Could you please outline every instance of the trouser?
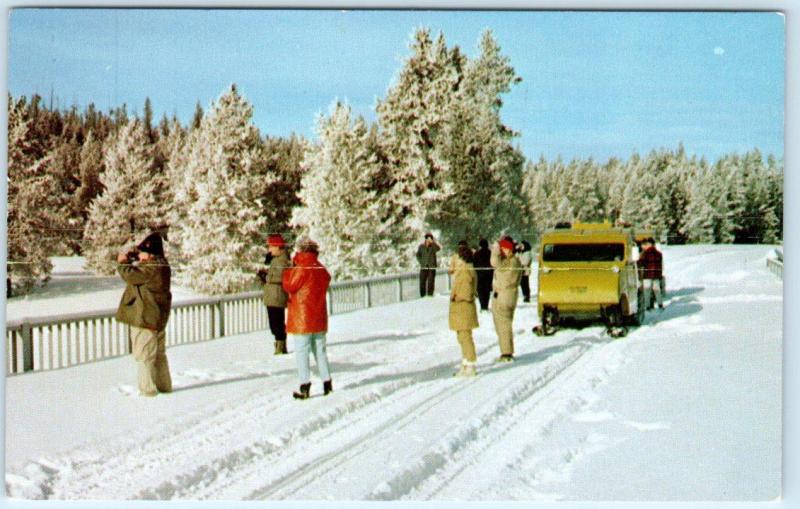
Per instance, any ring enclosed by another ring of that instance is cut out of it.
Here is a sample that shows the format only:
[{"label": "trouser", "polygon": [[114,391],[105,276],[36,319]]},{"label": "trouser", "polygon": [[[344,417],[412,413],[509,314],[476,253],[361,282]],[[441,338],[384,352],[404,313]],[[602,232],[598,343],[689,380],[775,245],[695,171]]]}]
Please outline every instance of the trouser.
[{"label": "trouser", "polygon": [[498,300],[494,299],[492,306],[493,319],[498,339],[501,354],[506,355],[513,355],[514,351],[513,336],[513,329],[512,327],[515,307],[511,307],[502,305],[498,305]]},{"label": "trouser", "polygon": [[527,303],[530,299],[530,290],[529,275],[524,275],[523,273],[520,280],[520,284],[522,291],[524,299]]},{"label": "trouser", "polygon": [[489,303],[492,290],[492,281],[493,271],[485,269],[482,269],[478,274],[478,278],[477,291],[481,309],[485,310],[489,309]]},{"label": "trouser", "polygon": [[645,307],[646,309],[650,307],[650,295],[652,290],[655,295],[657,304],[660,306],[663,306],[660,281],[653,279],[644,279],[643,284],[643,288],[645,296]]},{"label": "trouser", "polygon": [[462,355],[462,359],[472,362],[476,362],[476,353],[473,339],[472,330],[459,330],[457,333],[457,339],[461,348]]},{"label": "trouser", "polygon": [[134,358],[137,362],[137,368],[138,388],[141,393],[150,395],[160,392],[171,392],[172,384],[167,357],[165,351],[165,330],[157,331],[130,326],[132,353]]},{"label": "trouser", "polygon": [[293,341],[295,346],[297,368],[299,380],[301,385],[310,382],[310,363],[309,354],[313,352],[321,381],[327,381],[331,379],[329,366],[326,349],[326,332],[318,332],[320,333],[298,334],[292,334]]},{"label": "trouser", "polygon": [[270,330],[276,341],[286,341],[285,316],[285,308],[281,307],[267,306],[268,317]]},{"label": "trouser", "polygon": [[423,297],[427,295],[433,297],[434,293],[436,270],[435,268],[422,268],[420,271],[420,296]]}]

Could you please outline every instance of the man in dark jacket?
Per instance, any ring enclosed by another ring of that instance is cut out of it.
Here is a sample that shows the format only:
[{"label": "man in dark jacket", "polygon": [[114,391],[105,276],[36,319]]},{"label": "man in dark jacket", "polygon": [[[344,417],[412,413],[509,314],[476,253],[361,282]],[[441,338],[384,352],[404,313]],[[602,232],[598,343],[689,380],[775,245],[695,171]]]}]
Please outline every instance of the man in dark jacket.
[{"label": "man in dark jacket", "polygon": [[474,267],[477,273],[477,290],[481,311],[489,311],[489,301],[492,291],[493,269],[491,263],[491,253],[488,242],[484,237],[479,242],[479,248],[474,254]]},{"label": "man in dark jacket", "polygon": [[285,309],[287,305],[287,295],[282,286],[282,278],[284,270],[291,265],[286,249],[285,241],[280,234],[268,235],[267,244],[269,252],[264,260],[268,268],[259,270],[257,274],[263,284],[263,301],[267,308],[270,329],[275,339],[274,355],[287,354],[286,343]]},{"label": "man in dark jacket", "polygon": [[430,233],[426,233],[424,243],[419,246],[416,255],[417,260],[420,265],[420,296],[434,296],[435,278],[437,265],[437,259],[436,254],[441,248],[439,244],[435,242],[433,235]]},{"label": "man in dark jacket", "polygon": [[637,263],[641,275],[643,279],[643,288],[645,296],[645,309],[651,309],[651,301],[650,303],[651,291],[655,294],[656,300],[659,308],[663,309],[663,305],[660,282],[662,277],[663,265],[663,258],[661,253],[655,246],[654,239],[649,238],[642,241],[642,246],[643,250]]},{"label": "man in dark jacket", "polygon": [[165,330],[171,307],[172,297],[170,287],[171,269],[164,255],[162,238],[159,233],[151,233],[137,247],[134,252],[118,254],[118,272],[127,284],[116,314],[116,320],[129,325],[132,353],[138,365],[138,388],[142,396],[154,396],[161,392],[172,392],[172,383],[165,351]]}]

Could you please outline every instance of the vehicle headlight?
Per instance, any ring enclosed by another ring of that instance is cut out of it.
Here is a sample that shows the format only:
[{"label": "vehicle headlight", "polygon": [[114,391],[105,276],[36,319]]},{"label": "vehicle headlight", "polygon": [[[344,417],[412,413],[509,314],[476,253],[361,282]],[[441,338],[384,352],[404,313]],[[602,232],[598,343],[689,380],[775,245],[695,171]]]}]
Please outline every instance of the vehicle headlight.
[{"label": "vehicle headlight", "polygon": [[542,270],[543,273],[548,273],[552,270],[548,267],[543,267]]},{"label": "vehicle headlight", "polygon": [[612,270],[615,273],[619,273],[620,271],[619,267],[615,266],[614,267],[613,265]]}]

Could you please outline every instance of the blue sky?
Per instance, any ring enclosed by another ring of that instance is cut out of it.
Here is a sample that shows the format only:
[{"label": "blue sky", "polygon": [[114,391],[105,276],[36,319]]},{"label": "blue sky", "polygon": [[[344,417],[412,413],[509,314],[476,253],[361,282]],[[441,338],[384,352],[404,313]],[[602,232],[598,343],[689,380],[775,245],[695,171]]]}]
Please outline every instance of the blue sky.
[{"label": "blue sky", "polygon": [[628,157],[634,149],[642,153],[658,147],[674,147],[682,140],[687,151],[713,159],[725,153],[756,148],[783,157],[785,18],[775,13],[425,11],[147,10],[15,9],[10,18],[8,85],[11,95],[50,94],[51,86],[61,106],[95,104],[103,110],[126,102],[130,111],[142,111],[145,97],[151,97],[156,117],[175,113],[184,123],[190,119],[198,99],[205,108],[233,81],[254,106],[254,122],[264,134],[280,136],[294,132],[313,137],[315,118],[338,99],[347,101],[356,111],[372,121],[377,98],[383,97],[409,52],[408,45],[415,27],[424,26],[443,32],[450,45],[456,44],[473,57],[481,31],[490,27],[523,81],[506,96],[502,114],[506,123],[522,134],[517,141],[528,157]]}]

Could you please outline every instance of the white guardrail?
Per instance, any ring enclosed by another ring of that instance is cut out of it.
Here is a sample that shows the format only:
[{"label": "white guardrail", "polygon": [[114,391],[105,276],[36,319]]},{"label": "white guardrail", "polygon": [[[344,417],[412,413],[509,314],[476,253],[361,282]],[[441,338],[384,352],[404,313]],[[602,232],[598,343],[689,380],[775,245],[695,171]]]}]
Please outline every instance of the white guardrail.
[{"label": "white guardrail", "polygon": [[771,258],[767,258],[766,263],[768,269],[782,279],[783,266],[783,262],[780,260]]},{"label": "white guardrail", "polygon": [[[130,354],[129,327],[115,320],[116,308],[107,310],[14,320],[9,320],[6,325],[6,374],[55,369]],[[226,336],[268,329],[268,318],[260,290],[221,297],[196,298],[173,305],[166,331],[167,346],[205,341]],[[333,283],[328,290],[328,314],[336,314],[405,301],[419,298],[419,273],[406,273],[396,275]],[[436,276],[436,288],[450,290],[451,281],[447,271],[439,269]]]}]

